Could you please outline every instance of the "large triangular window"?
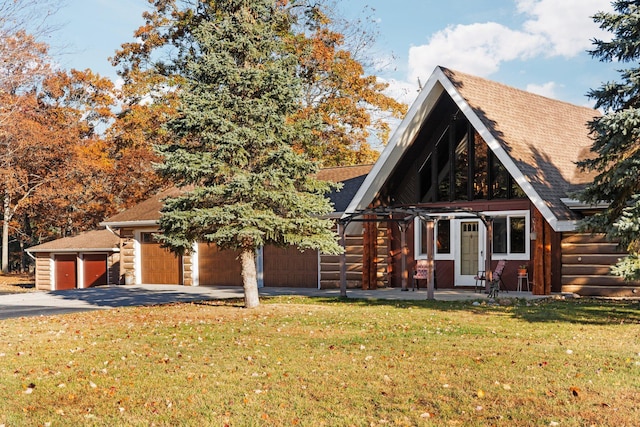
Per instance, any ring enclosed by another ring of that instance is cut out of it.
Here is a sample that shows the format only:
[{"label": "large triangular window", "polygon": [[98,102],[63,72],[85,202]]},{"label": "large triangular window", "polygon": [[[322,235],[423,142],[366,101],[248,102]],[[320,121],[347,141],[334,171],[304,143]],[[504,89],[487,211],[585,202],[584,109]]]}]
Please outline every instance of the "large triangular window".
[{"label": "large triangular window", "polygon": [[489,148],[485,142],[465,118],[454,117],[451,122],[439,136],[430,152],[419,168],[420,202],[426,203],[444,201],[455,201],[524,198],[525,194],[506,169]]}]

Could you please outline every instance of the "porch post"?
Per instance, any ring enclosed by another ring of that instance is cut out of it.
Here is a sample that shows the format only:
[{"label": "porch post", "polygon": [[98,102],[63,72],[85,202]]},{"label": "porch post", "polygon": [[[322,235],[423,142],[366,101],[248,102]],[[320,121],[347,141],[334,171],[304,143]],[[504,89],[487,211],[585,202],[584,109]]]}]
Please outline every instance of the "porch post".
[{"label": "porch post", "polygon": [[338,231],[340,238],[340,245],[343,249],[343,251],[340,255],[339,259],[340,267],[340,297],[347,297],[346,271],[346,243],[345,239],[346,227],[342,222],[338,221],[337,226]]},{"label": "porch post", "polygon": [[408,279],[407,262],[406,258],[407,254],[407,249],[406,234],[407,224],[402,221],[399,225],[401,232],[401,291],[408,291]]},{"label": "porch post", "polygon": [[434,229],[435,221],[430,219],[431,220],[426,221],[427,243],[427,258],[428,262],[427,287],[427,299],[431,300],[435,299],[434,294],[434,272],[435,274],[434,265]]},{"label": "porch post", "polygon": [[492,265],[492,250],[493,228],[493,218],[487,218],[485,222],[486,226],[486,232],[487,236],[486,239],[486,243],[485,270],[485,291],[489,291],[490,282],[493,278]]}]

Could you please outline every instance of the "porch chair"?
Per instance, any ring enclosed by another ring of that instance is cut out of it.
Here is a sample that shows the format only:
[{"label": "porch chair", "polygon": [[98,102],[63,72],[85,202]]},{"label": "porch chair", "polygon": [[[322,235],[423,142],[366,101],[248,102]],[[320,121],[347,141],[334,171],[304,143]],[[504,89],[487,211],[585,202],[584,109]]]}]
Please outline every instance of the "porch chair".
[{"label": "porch chair", "polygon": [[422,259],[416,261],[415,269],[413,277],[413,282],[412,291],[415,291],[416,287],[419,291],[419,285],[418,280],[428,280],[428,260]]},{"label": "porch chair", "polygon": [[480,283],[480,287],[482,290],[485,286],[486,278],[486,271],[484,270],[479,270],[476,276],[474,276],[475,281],[474,292],[477,292],[478,287],[478,283]]},{"label": "porch chair", "polygon": [[506,264],[506,260],[500,260],[497,265],[495,270],[494,270],[492,279],[490,285],[488,297],[493,298],[497,297],[500,289],[500,283],[504,284],[501,277],[503,273],[504,268]]}]

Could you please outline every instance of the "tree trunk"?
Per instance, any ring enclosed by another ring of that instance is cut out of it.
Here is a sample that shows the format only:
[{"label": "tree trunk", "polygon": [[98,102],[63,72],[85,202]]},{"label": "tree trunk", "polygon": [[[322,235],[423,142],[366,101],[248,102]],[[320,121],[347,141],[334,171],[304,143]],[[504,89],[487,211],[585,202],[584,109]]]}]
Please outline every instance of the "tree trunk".
[{"label": "tree trunk", "polygon": [[1,265],[2,273],[9,273],[9,224],[11,216],[10,198],[6,191],[3,204],[3,215],[2,238],[2,244]]},{"label": "tree trunk", "polygon": [[255,256],[255,251],[246,249],[243,249],[240,254],[244,292],[245,308],[253,308],[259,306],[259,299],[257,282],[257,278]]}]

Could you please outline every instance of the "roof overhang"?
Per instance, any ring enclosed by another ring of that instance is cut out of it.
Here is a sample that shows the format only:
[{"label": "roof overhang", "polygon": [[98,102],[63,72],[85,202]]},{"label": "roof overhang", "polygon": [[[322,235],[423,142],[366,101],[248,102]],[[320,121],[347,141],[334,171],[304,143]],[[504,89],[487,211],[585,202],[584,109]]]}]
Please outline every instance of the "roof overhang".
[{"label": "roof overhang", "polygon": [[129,228],[152,227],[158,227],[158,220],[138,220],[136,221],[123,221],[107,222],[107,221],[99,223],[100,226],[108,227],[113,228]]},{"label": "roof overhang", "polygon": [[560,198],[561,202],[570,209],[578,211],[591,210],[600,210],[608,208],[610,204],[606,202],[602,202],[594,204],[588,204],[573,198]]},{"label": "roof overhang", "polygon": [[110,248],[48,248],[50,249],[42,248],[35,248],[33,249],[29,248],[25,249],[26,252],[31,253],[80,253],[103,252],[120,252],[120,249],[116,247]]}]

